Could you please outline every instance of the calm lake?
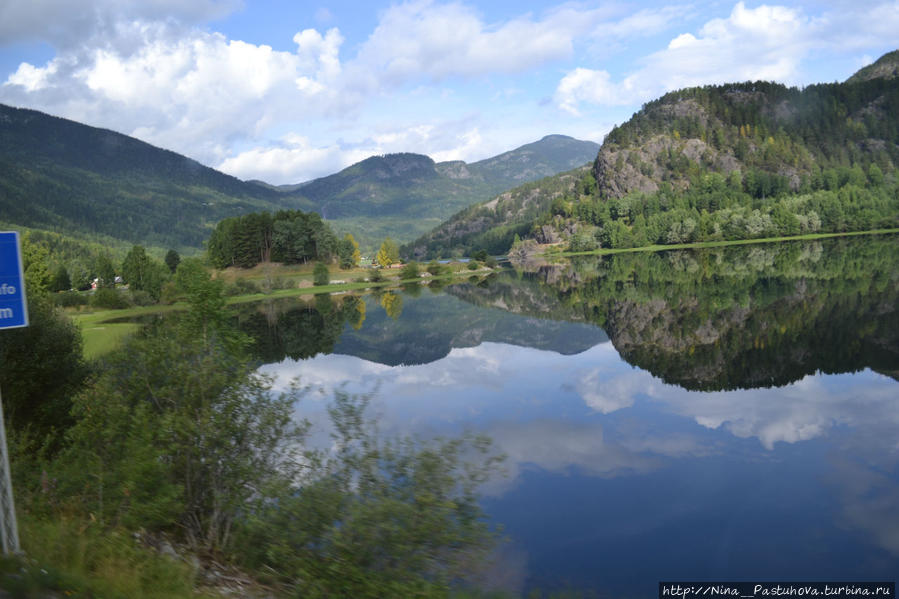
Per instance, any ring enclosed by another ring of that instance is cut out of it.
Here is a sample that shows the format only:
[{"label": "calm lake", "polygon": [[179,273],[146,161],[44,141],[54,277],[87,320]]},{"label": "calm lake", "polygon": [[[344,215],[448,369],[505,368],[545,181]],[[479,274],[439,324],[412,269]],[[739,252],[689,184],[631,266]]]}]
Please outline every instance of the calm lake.
[{"label": "calm lake", "polygon": [[493,275],[488,280],[364,296],[322,296],[308,303],[297,300],[240,307],[240,328],[254,336],[262,367],[284,388],[295,376],[314,389],[299,405],[300,415],[322,423],[334,389],[374,394],[371,411],[383,433],[428,436],[474,431],[488,434],[507,457],[505,475],[484,487],[484,507],[506,537],[488,578],[492,587],[512,592],[571,589],[602,597],[655,597],[659,580],[895,580],[899,563],[899,236],[885,236],[582,258],[560,266],[534,265]]}]

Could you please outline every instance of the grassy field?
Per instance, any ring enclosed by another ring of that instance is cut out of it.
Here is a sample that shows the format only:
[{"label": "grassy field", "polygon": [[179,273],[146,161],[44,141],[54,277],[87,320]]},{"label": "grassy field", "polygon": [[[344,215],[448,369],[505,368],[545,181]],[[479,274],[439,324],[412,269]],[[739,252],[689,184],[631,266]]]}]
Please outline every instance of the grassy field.
[{"label": "grassy field", "polygon": [[84,356],[89,359],[95,359],[118,347],[124,338],[139,329],[140,324],[125,322],[109,322],[109,321],[146,315],[162,313],[185,308],[186,304],[185,305],[159,306],[136,307],[114,310],[78,311],[69,313],[73,321],[81,330],[84,346]]}]

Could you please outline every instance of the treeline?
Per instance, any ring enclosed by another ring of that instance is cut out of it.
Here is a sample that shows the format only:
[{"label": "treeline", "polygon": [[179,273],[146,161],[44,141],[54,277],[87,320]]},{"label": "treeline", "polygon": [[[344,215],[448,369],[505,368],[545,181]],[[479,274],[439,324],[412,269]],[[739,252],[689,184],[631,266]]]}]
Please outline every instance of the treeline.
[{"label": "treeline", "polygon": [[875,164],[870,164],[866,170],[858,165],[826,169],[818,177],[803,182],[800,193],[791,193],[785,178],[752,169],[744,175],[738,170],[725,175],[705,169],[699,171],[688,189],[679,191],[664,181],[657,193],[633,193],[621,198],[604,199],[596,195],[562,196],[554,201],[549,212],[534,224],[532,231],[545,224],[577,230],[569,238],[570,251],[586,251],[600,247],[613,248],[639,247],[652,244],[669,244],[798,235],[807,233],[869,230],[899,226],[899,187],[894,171],[887,175]]},{"label": "treeline", "polygon": [[217,224],[207,243],[207,254],[211,265],[217,268],[225,268],[231,266],[250,268],[260,263],[273,261],[294,264],[312,261],[333,262],[337,260],[342,267],[349,267],[358,262],[358,245],[350,234],[339,240],[328,224],[316,213],[293,210],[287,210],[274,213],[262,212],[224,219]]}]

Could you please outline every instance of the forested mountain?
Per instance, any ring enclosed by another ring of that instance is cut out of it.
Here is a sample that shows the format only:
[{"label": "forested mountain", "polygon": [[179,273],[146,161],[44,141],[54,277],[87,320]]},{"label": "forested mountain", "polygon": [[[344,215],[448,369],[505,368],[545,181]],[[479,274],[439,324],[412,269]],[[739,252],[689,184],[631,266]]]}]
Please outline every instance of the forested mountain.
[{"label": "forested mountain", "polygon": [[566,186],[561,177],[543,182],[543,188],[553,190],[549,208],[525,224],[516,209],[507,214],[503,196],[471,208],[405,249],[416,256],[451,253],[456,245],[469,246],[472,240],[452,234],[453,230],[479,235],[490,252],[506,251],[514,238],[510,231],[545,242],[566,241],[573,250],[721,239],[749,238],[810,232],[855,230],[899,225],[896,166],[899,162],[899,81],[896,77],[899,52],[892,52],[843,83],[812,85],[801,90],[763,81],[691,88],[673,92],[645,105],[632,119],[610,131],[592,167],[593,182]]},{"label": "forested mountain", "polygon": [[217,221],[254,212],[288,209],[312,210],[373,245],[389,235],[402,241],[410,240],[462,208],[519,183],[585,164],[593,158],[599,145],[555,135],[471,165],[460,162],[436,163],[424,155],[404,154],[371,157],[336,174],[297,185],[276,187],[260,182],[245,182],[174,153],[121,134],[30,110],[0,105],[0,223],[59,232],[103,242],[109,239],[160,247],[200,248]]},{"label": "forested mountain", "polygon": [[407,153],[371,157],[332,175],[301,184],[279,187],[298,207],[318,212],[326,219],[334,221],[338,229],[351,231],[365,245],[374,245],[388,235],[401,241],[408,241],[430,229],[460,210],[515,186],[587,164],[595,158],[599,145],[559,135],[549,135],[538,141],[485,160],[469,164],[462,161],[436,162],[424,155]]},{"label": "forested mountain", "polygon": [[222,218],[259,210],[275,210],[289,204],[281,193],[247,183],[209,168],[176,153],[160,149],[125,135],[33,111],[0,105],[0,219],[6,223],[92,237],[107,236],[133,243],[173,247],[201,247],[212,226]]},{"label": "forested mountain", "polygon": [[886,54],[875,62],[861,69],[847,80],[848,83],[870,80],[876,78],[887,78],[887,79],[899,77],[899,50],[897,50]]},{"label": "forested mountain", "polygon": [[588,164],[580,168],[519,186],[496,196],[489,201],[476,204],[462,210],[437,227],[401,249],[403,255],[418,260],[453,255],[463,256],[484,248],[491,254],[501,254],[506,252],[517,236],[524,237],[533,233],[536,220],[549,211],[555,198],[588,191],[595,186]]}]

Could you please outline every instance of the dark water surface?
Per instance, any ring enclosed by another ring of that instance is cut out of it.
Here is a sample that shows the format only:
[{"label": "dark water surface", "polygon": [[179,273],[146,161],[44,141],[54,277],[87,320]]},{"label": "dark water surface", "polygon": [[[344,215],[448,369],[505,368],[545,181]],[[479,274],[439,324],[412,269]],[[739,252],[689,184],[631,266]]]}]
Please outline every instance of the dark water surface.
[{"label": "dark water surface", "polygon": [[359,298],[346,296],[242,307],[240,326],[255,336],[263,368],[285,386],[294,376],[316,389],[299,407],[303,416],[322,421],[333,389],[377,393],[372,407],[383,432],[427,436],[472,430],[487,433],[507,456],[507,476],[484,487],[484,506],[508,537],[490,577],[496,587],[511,591],[574,589],[612,597],[655,597],[658,580],[895,580],[899,565],[899,239],[892,237],[754,246],[707,251],[620,255],[502,273],[486,281],[455,284],[436,292],[426,288]]}]

